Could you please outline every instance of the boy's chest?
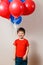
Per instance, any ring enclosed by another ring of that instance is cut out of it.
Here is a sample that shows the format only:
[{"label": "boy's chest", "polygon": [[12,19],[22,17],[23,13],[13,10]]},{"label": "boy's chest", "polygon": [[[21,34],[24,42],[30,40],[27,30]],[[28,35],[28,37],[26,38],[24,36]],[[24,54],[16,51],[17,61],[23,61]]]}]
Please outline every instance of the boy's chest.
[{"label": "boy's chest", "polygon": [[25,48],[26,46],[26,42],[23,42],[21,41],[17,43],[17,47],[21,48]]}]

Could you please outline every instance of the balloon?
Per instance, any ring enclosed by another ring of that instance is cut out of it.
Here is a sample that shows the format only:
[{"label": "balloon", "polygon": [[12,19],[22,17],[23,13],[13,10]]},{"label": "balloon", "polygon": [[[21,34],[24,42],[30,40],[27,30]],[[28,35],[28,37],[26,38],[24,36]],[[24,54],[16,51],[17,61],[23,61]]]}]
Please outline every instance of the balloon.
[{"label": "balloon", "polygon": [[25,2],[25,0],[20,0],[21,2]]},{"label": "balloon", "polygon": [[15,20],[15,24],[17,24],[17,25],[21,23],[22,21],[22,17],[21,16],[16,19]]},{"label": "balloon", "polygon": [[35,9],[35,5],[34,1],[30,0],[26,0],[24,4],[23,2],[24,6],[24,11],[23,15],[28,15],[33,13]]},{"label": "balloon", "polygon": [[22,17],[20,15],[18,18],[14,18],[11,14],[10,19],[11,17],[11,21],[14,25],[14,22],[16,24],[20,24],[22,20]]},{"label": "balloon", "polygon": [[11,14],[12,15],[16,17],[18,17],[23,14],[24,8],[23,3],[22,2],[18,0],[14,0],[14,1],[10,3],[9,9]]},{"label": "balloon", "polygon": [[4,2],[0,2],[0,16],[4,17],[5,18],[9,18],[10,17],[9,6],[8,4]]},{"label": "balloon", "polygon": [[12,2],[14,0],[9,0],[9,2]]},{"label": "balloon", "polygon": [[8,4],[9,6],[9,0],[1,0],[4,2]]},{"label": "balloon", "polygon": [[14,18],[11,14],[10,17],[11,21],[14,25]]}]

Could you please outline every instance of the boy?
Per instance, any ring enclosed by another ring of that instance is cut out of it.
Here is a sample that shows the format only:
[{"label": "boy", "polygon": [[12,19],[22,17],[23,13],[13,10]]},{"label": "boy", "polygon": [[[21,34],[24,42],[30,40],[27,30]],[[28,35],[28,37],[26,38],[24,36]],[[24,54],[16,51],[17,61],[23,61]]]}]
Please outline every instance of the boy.
[{"label": "boy", "polygon": [[17,32],[19,38],[15,40],[13,44],[14,46],[14,53],[15,65],[27,65],[27,58],[28,52],[29,44],[28,40],[24,38],[25,34],[25,29],[21,27],[21,28],[18,29]]}]

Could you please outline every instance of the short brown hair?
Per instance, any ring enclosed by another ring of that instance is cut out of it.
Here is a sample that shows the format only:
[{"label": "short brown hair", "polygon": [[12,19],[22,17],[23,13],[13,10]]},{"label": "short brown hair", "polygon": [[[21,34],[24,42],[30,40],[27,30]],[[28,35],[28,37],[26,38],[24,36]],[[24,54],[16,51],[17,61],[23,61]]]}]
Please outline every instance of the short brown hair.
[{"label": "short brown hair", "polygon": [[21,27],[19,29],[18,27],[17,34],[19,31],[23,31],[25,35],[25,29]]}]

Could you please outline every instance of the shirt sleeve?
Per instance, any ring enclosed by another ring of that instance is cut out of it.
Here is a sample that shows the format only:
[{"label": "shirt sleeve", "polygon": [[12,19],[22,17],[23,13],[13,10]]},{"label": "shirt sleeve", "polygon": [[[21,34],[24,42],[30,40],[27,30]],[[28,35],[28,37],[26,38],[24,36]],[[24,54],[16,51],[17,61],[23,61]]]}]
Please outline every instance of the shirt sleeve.
[{"label": "shirt sleeve", "polygon": [[13,45],[17,46],[17,41],[15,40],[13,44]]},{"label": "shirt sleeve", "polygon": [[27,48],[29,45],[29,41],[27,39],[26,44]]}]

